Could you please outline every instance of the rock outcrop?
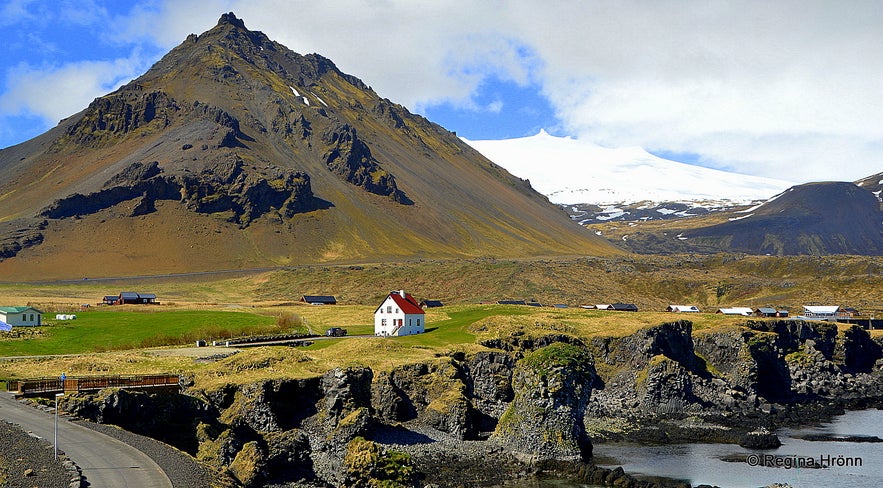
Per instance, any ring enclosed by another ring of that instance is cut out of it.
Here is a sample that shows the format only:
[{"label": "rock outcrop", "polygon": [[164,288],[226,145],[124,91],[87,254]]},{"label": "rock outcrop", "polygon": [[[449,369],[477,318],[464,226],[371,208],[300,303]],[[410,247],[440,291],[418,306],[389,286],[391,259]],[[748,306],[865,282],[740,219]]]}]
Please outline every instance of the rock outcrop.
[{"label": "rock outcrop", "polygon": [[513,380],[514,398],[500,420],[492,437],[525,456],[532,461],[557,460],[587,460],[591,458],[592,444],[586,433],[583,422],[595,373],[592,358],[584,349],[569,344],[557,343],[533,352],[517,363]]},{"label": "rock outcrop", "polygon": [[[595,338],[587,341],[565,334],[534,335],[516,334],[490,342],[498,347],[467,354],[461,352],[377,373],[366,367],[337,368],[315,378],[265,381],[181,395],[151,395],[112,390],[96,396],[66,397],[66,410],[93,420],[114,424],[167,441],[234,477],[243,486],[292,483],[298,486],[345,485],[386,481],[445,485],[464,473],[478,480],[490,469],[497,483],[545,470],[566,473],[586,482],[612,486],[653,486],[619,471],[590,466],[593,443],[614,439],[660,442],[729,442],[755,449],[773,449],[780,443],[773,430],[779,426],[823,419],[846,408],[883,406],[883,360],[879,341],[857,326],[841,329],[829,323],[773,320],[693,332],[691,323],[682,320],[640,330],[628,336]],[[156,171],[142,167],[145,175]]]},{"label": "rock outcrop", "polygon": [[41,212],[40,216],[49,219],[58,219],[92,214],[128,201],[136,201],[130,215],[135,216],[150,213],[155,210],[155,203],[160,200],[178,201],[194,212],[220,214],[229,213],[227,220],[246,226],[254,220],[270,213],[276,214],[281,218],[289,218],[298,213],[314,210],[316,205],[310,186],[310,179],[306,173],[268,165],[260,169],[247,165],[240,159],[233,157],[228,160],[205,166],[197,173],[186,172],[180,174],[166,175],[156,162],[132,164],[106,182],[102,190],[86,195],[77,193],[56,201]]}]

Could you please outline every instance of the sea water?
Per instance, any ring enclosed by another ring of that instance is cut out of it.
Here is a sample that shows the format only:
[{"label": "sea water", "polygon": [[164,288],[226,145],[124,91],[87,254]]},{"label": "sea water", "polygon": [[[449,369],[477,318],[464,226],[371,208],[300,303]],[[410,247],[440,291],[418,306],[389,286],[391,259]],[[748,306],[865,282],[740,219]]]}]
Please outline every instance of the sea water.
[{"label": "sea water", "polygon": [[[883,443],[863,442],[845,442],[832,440],[812,441],[801,439],[809,435],[821,434],[824,439],[833,436],[876,436],[883,439],[883,410],[863,410],[848,412],[823,425],[794,429],[782,429],[777,432],[782,443],[781,447],[771,450],[752,450],[729,444],[676,444],[660,446],[649,446],[615,443],[596,443],[593,451],[597,465],[607,467],[622,466],[626,472],[638,476],[658,476],[682,480],[694,486],[701,484],[715,485],[726,488],[754,488],[785,482],[796,488],[842,486],[883,487]],[[590,486],[561,480],[526,483],[523,487],[550,488],[572,488]]]}]

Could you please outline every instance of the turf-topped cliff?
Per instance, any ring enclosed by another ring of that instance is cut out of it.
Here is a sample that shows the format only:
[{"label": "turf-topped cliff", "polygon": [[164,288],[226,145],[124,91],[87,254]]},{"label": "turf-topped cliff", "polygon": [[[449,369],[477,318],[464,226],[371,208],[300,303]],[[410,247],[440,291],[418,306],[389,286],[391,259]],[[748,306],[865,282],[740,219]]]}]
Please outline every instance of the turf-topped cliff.
[{"label": "turf-topped cliff", "polygon": [[295,263],[486,255],[514,257],[561,254],[614,254],[620,251],[576,225],[526,183],[492,163],[443,128],[380,96],[359,79],[341,72],[332,61],[316,54],[300,55],[252,30],[232,14],[224,14],[214,28],[200,35],[191,35],[139,78],[104,96],[39,137],[0,152],[0,275],[14,276],[28,269],[49,276],[94,276],[249,267]]}]

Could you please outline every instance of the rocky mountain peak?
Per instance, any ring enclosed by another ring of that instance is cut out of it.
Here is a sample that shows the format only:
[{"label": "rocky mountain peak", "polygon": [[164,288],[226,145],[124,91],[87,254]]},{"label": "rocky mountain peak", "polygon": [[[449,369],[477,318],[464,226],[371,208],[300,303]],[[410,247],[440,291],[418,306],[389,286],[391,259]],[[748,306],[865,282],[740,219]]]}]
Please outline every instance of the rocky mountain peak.
[{"label": "rocky mountain peak", "polygon": [[218,22],[218,26],[228,24],[241,29],[246,29],[244,21],[236,17],[236,16],[233,12],[229,12],[221,15],[221,16]]},{"label": "rocky mountain peak", "polygon": [[[190,35],[139,78],[104,96],[33,142],[0,151],[0,194],[12,196],[0,210],[0,221],[14,221],[7,238],[0,234],[0,252],[16,256],[29,246],[55,246],[53,252],[65,254],[73,247],[72,221],[88,221],[96,231],[82,234],[82,245],[91,247],[100,233],[132,228],[127,219],[138,219],[139,225],[152,228],[144,248],[170,249],[182,267],[204,268],[208,256],[214,266],[230,266],[222,260],[265,264],[415,255],[428,256],[508,254],[584,254],[595,248],[603,255],[620,251],[579,227],[536,192],[477,153],[445,129],[376,94],[358,78],[341,72],[332,61],[318,54],[299,55],[257,31],[251,31],[232,13],[225,13],[214,27],[200,35]],[[122,257],[145,256],[143,264],[132,264],[132,273],[165,261],[129,249],[138,239],[118,243]],[[175,239],[164,238],[172,228],[182,242],[198,241],[200,245],[181,248]],[[88,273],[94,277],[107,261],[92,263]],[[189,235],[190,229],[203,229],[200,239]]]}]

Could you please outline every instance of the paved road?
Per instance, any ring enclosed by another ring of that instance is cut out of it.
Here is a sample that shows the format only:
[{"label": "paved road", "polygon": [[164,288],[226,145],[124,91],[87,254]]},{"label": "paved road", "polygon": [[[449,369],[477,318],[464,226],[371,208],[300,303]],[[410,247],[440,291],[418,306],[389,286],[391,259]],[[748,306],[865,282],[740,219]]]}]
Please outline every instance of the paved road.
[{"label": "paved road", "polygon": [[[172,484],[167,476],[155,462],[145,454],[126,444],[110,437],[69,421],[60,415],[58,427],[58,440],[59,448],[80,467],[91,488],[171,488]],[[11,395],[5,392],[0,392],[0,418],[19,425],[26,431],[43,438],[51,444],[54,437],[54,416],[16,401]]]}]

